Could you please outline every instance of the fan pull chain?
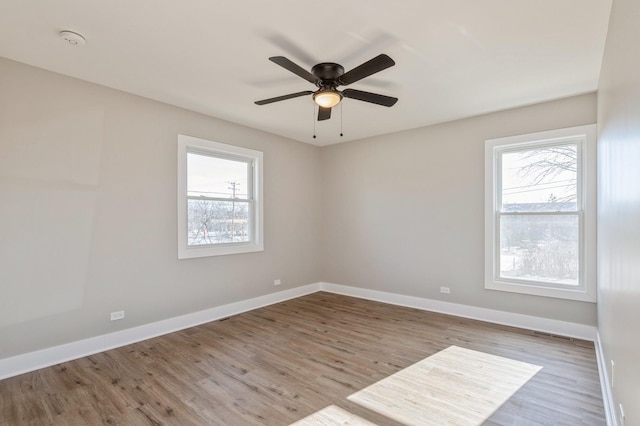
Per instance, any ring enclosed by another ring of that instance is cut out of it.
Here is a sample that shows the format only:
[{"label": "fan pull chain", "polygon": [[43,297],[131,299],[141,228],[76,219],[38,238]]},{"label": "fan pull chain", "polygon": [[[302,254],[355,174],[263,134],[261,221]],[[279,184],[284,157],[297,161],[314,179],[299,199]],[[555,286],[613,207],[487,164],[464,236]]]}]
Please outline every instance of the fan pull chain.
[{"label": "fan pull chain", "polygon": [[315,103],[313,103],[312,106],[312,113],[313,127],[314,129],[313,134],[313,138],[316,139],[316,125],[315,114],[316,116],[315,109]]},{"label": "fan pull chain", "polygon": [[343,137],[343,107],[344,103],[342,101],[340,104],[341,119],[340,126],[340,137]]}]

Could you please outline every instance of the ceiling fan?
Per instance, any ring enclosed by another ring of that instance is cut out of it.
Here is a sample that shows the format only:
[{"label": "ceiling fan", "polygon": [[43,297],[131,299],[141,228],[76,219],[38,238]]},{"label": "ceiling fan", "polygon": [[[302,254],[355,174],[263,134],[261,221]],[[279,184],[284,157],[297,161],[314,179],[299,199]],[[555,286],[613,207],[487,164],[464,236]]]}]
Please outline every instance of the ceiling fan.
[{"label": "ceiling fan", "polygon": [[394,61],[387,54],[382,54],[345,73],[344,67],[337,63],[325,62],[314,65],[309,72],[285,57],[281,56],[270,57],[269,60],[317,86],[319,90],[313,91],[303,91],[267,99],[255,101],[258,106],[312,94],[314,102],[319,106],[318,121],[330,119],[331,115],[331,108],[335,106],[344,98],[349,98],[384,106],[391,107],[397,102],[398,98],[352,89],[338,90],[338,86],[346,86],[395,65]]}]

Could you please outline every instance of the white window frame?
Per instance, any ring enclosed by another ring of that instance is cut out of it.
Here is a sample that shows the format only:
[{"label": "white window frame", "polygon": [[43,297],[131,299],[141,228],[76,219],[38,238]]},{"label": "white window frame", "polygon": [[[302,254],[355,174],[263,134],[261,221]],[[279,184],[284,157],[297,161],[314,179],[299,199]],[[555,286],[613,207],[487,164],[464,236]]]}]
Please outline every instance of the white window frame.
[{"label": "white window frame", "polygon": [[[264,251],[263,231],[263,152],[221,143],[185,135],[178,134],[177,195],[178,245],[178,259],[185,259],[245,253]],[[249,191],[250,224],[249,241],[195,246],[188,246],[188,207],[187,178],[188,174],[187,153],[195,153],[220,158],[226,158],[241,161],[246,161],[252,169],[252,173]]]},{"label": "white window frame", "polygon": [[[485,144],[485,289],[590,302],[596,302],[596,146],[597,131],[596,124],[486,140]],[[500,162],[500,153],[510,151],[566,142],[577,141],[578,145],[579,176],[577,184],[578,214],[581,220],[580,234],[579,283],[578,287],[556,286],[539,281],[509,280],[499,276],[498,263],[500,244],[499,232]]]}]

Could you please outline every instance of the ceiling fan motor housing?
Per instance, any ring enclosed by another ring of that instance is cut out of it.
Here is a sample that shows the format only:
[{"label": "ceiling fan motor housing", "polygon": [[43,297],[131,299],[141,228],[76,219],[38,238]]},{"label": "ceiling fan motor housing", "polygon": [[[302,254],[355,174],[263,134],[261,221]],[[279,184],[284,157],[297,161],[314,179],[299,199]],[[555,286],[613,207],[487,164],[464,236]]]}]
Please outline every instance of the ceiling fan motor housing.
[{"label": "ceiling fan motor housing", "polygon": [[329,85],[334,87],[338,85],[338,78],[344,74],[344,67],[337,63],[325,62],[313,66],[311,71],[313,75],[322,80],[322,84],[318,83],[319,87],[320,85],[324,86]]}]

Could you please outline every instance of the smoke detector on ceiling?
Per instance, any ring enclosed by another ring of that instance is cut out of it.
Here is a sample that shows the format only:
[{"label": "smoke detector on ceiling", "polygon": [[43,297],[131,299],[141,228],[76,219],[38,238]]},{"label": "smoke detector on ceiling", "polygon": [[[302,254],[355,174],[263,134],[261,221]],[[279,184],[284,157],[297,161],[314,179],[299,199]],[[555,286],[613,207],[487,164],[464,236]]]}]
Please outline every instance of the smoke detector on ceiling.
[{"label": "smoke detector on ceiling", "polygon": [[76,32],[68,30],[62,30],[59,34],[62,39],[68,43],[75,46],[76,45],[83,45],[87,42],[84,36]]}]

